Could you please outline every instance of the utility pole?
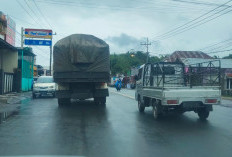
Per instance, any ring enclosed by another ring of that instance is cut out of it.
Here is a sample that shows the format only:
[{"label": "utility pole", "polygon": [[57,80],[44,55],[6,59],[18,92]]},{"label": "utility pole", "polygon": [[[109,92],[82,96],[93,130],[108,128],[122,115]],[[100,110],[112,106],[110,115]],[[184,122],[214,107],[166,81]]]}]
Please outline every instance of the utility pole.
[{"label": "utility pole", "polygon": [[24,35],[23,36],[24,30],[22,26],[21,28],[21,49],[23,49],[23,45],[24,43],[23,39]]},{"label": "utility pole", "polygon": [[22,51],[21,57],[21,61],[22,59],[21,64],[21,74],[23,78],[23,69],[24,71],[23,67],[23,62],[24,56],[23,52],[24,54],[23,50],[24,52],[23,48],[24,40],[23,39],[24,35],[22,34],[24,34],[24,30],[22,26],[21,29],[21,50],[22,48],[21,53]]},{"label": "utility pole", "polygon": [[[52,76],[51,65],[52,67],[52,39],[51,39],[50,52],[50,67],[49,68],[50,72],[50,76]],[[57,35],[56,32],[53,34],[51,35]]]},{"label": "utility pole", "polygon": [[150,62],[149,61],[149,50],[148,52],[149,46],[152,44],[150,43],[149,42],[148,37],[146,43],[141,43],[141,45],[145,45],[147,49],[147,53],[146,51],[147,54],[146,63]]},{"label": "utility pole", "polygon": [[[52,76],[51,70],[52,58],[52,43],[50,46],[50,67],[49,68],[50,72],[50,76]],[[52,42],[52,39],[51,40]]]}]

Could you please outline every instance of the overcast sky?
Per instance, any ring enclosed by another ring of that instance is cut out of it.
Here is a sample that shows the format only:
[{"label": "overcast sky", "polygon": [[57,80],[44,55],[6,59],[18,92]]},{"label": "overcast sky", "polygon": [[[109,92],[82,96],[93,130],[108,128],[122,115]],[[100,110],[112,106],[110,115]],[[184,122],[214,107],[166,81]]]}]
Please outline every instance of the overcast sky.
[{"label": "overcast sky", "polygon": [[[179,32],[171,32],[171,34],[164,34],[202,15],[228,1],[224,0],[135,0],[48,0],[0,0],[0,10],[14,19],[16,23],[17,31],[20,32],[21,27],[28,28],[42,28],[51,29],[58,34],[53,37],[53,44],[62,38],[69,35],[77,33],[94,35],[106,41],[110,46],[111,53],[124,53],[132,49],[146,51],[145,47],[140,45],[148,37],[152,44],[149,48],[151,55],[169,54],[177,50],[198,50],[207,46],[232,38],[232,12],[226,13],[226,11],[230,11],[230,6],[232,2],[225,5],[205,15],[201,20],[209,16],[213,18],[218,15],[219,17],[194,28],[179,34]],[[49,47],[32,47],[37,57],[37,64],[45,65],[49,65]],[[212,48],[204,49],[205,52],[210,52],[231,49],[232,40]],[[226,51],[224,52],[211,54],[222,57],[232,52]],[[16,46],[20,46],[20,36],[17,32]],[[186,25],[187,29],[192,27],[190,22],[190,26]],[[201,24],[201,21],[195,24]],[[220,12],[219,9],[224,10]],[[221,13],[225,14],[221,16]]]}]

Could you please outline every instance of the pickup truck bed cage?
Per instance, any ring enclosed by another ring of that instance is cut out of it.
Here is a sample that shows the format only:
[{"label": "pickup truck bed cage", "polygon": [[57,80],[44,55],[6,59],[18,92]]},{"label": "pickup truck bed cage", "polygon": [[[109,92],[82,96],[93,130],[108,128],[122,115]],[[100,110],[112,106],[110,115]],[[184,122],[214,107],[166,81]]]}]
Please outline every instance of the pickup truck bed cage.
[{"label": "pickup truck bed cage", "polygon": [[183,113],[189,111],[193,111],[197,113],[200,119],[204,120],[209,117],[209,112],[213,110],[212,105],[216,105],[220,104],[221,98],[221,92],[220,88],[221,82],[221,69],[220,71],[221,64],[219,60],[213,60],[211,61],[197,64],[185,65],[179,62],[170,62],[148,63],[140,67],[138,77],[136,84],[136,88],[135,97],[138,102],[138,108],[140,112],[144,112],[145,107],[153,106],[153,114],[155,119],[169,112]]},{"label": "pickup truck bed cage", "polygon": [[220,60],[212,60],[212,61],[194,64],[188,65],[186,67],[183,63],[177,62],[167,62],[149,63],[145,64],[144,68],[143,79],[143,87],[156,87],[160,88],[171,87],[188,87],[192,88],[194,86],[220,86],[221,82],[221,65]]}]

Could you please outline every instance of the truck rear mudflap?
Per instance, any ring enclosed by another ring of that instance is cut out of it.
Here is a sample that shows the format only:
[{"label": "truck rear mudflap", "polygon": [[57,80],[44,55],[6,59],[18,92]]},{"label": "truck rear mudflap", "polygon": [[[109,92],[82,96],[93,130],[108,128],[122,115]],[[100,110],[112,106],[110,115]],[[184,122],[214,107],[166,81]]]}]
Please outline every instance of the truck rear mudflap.
[{"label": "truck rear mudflap", "polygon": [[214,88],[192,88],[190,89],[174,89],[164,90],[163,94],[164,94],[162,101],[162,104],[165,105],[179,105],[184,104],[182,105],[191,104],[200,104],[198,103],[205,104],[209,104],[216,105],[220,104],[221,100],[221,92],[218,88],[212,89]]}]

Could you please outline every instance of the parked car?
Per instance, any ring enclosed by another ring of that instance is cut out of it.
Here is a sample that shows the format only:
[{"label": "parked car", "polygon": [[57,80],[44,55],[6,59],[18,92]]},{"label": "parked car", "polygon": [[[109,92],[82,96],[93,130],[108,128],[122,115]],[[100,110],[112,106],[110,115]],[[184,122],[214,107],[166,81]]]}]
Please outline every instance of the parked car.
[{"label": "parked car", "polygon": [[41,78],[40,76],[34,84],[33,87],[33,96],[32,94],[33,98],[35,98],[41,96],[51,96],[55,97],[56,84],[55,83],[52,76],[41,76]]}]

